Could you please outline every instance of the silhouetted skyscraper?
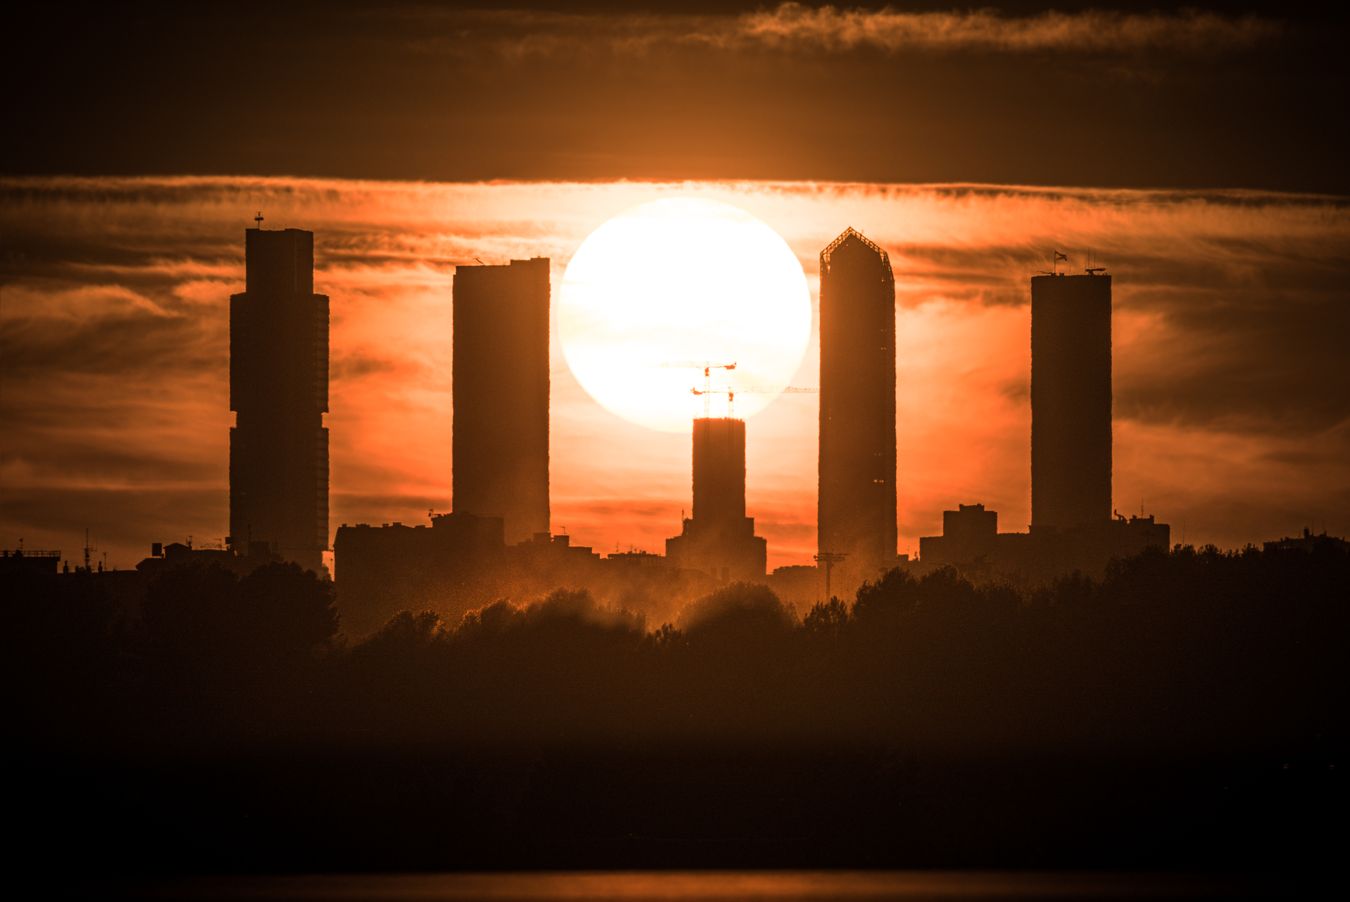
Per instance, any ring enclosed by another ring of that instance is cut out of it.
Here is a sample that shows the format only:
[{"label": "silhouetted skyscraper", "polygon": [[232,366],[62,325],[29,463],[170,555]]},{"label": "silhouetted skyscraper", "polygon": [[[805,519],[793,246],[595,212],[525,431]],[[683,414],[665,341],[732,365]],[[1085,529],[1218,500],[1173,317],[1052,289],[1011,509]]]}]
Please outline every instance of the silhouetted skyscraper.
[{"label": "silhouetted skyscraper", "polygon": [[505,540],[513,544],[549,530],[549,393],[550,274],[548,258],[537,258],[500,265],[458,266],[454,277],[453,340],[453,511],[503,520]]},{"label": "silhouetted skyscraper", "polygon": [[1032,364],[1031,387],[1032,419],[1032,528],[1063,528],[1108,523],[1112,514],[1111,276],[1091,273],[1084,275],[1044,275],[1032,277]]},{"label": "silhouetted skyscraper", "polygon": [[821,555],[842,553],[848,557],[833,566],[832,587],[843,597],[896,563],[896,397],[894,280],[887,253],[850,227],[820,254],[820,387],[818,549]]},{"label": "silhouetted skyscraper", "polygon": [[746,433],[744,420],[729,418],[699,418],[693,422],[693,516],[683,521],[681,535],[667,539],[667,558],[678,567],[700,570],[720,579],[740,580],[763,579],[766,568],[766,540],[754,535],[754,519],[746,516]]},{"label": "silhouetted skyscraper", "polygon": [[246,229],[246,291],[230,298],[230,406],[237,418],[230,434],[230,542],[236,549],[247,549],[251,543],[266,543],[282,558],[321,572],[322,554],[328,544],[328,432],[322,421],[328,406],[329,298],[313,292],[313,232],[295,229],[274,230]]}]

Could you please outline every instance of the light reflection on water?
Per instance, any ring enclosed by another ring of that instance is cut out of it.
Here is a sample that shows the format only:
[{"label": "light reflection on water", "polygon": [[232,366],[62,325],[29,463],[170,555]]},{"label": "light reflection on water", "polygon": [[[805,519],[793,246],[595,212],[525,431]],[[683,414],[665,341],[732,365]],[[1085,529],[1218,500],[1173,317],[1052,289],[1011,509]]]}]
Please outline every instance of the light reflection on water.
[{"label": "light reflection on water", "polygon": [[158,887],[151,895],[195,899],[406,900],[490,900],[494,902],[550,902],[557,900],[621,900],[637,902],[660,900],[696,900],[700,902],[747,900],[1030,899],[1192,898],[1245,896],[1277,891],[1276,887],[1254,885],[1235,878],[1188,876],[1086,873],[787,871],[722,871],[712,872],[641,871],[629,872],[509,873],[374,875],[323,875],[199,880]]}]

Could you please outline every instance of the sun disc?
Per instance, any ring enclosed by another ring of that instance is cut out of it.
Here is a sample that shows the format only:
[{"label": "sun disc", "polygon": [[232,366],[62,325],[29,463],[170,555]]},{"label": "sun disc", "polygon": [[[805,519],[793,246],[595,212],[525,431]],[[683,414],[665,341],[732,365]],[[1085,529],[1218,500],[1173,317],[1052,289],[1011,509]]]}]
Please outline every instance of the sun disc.
[{"label": "sun disc", "polygon": [[782,392],[798,369],[809,340],[811,313],[809,290],[800,263],[785,241],[767,224],[735,206],[703,198],[667,198],[639,205],[606,221],[583,241],[565,270],[558,307],[560,340],[566,361],[578,381],[597,402],[620,417],[652,429],[688,432],[692,419],[703,414],[706,401],[713,416],[724,416],[729,407],[724,393],[702,398],[691,391],[704,388],[702,365],[736,363],[735,371],[713,370],[714,391],[735,390],[734,412],[737,417],[753,416]]}]

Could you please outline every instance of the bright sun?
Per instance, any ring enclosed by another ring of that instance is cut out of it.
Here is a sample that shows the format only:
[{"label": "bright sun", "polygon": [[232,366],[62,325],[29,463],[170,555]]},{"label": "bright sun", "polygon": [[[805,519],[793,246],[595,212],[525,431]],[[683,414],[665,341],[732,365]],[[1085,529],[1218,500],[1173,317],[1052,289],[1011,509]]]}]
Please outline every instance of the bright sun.
[{"label": "bright sun", "polygon": [[[608,220],[586,238],[568,264],[562,283],[558,311],[562,350],[580,384],[604,407],[629,421],[661,431],[689,431],[692,419],[703,414],[705,401],[690,391],[704,386],[702,365],[736,363],[735,372],[713,370],[714,390],[735,389],[735,416],[751,416],[770,403],[788,384],[800,364],[809,339],[811,310],[808,286],[801,265],[784,240],[768,225],[735,206],[703,198],[669,198],[642,204]],[[712,415],[726,415],[726,395],[712,395]]]}]

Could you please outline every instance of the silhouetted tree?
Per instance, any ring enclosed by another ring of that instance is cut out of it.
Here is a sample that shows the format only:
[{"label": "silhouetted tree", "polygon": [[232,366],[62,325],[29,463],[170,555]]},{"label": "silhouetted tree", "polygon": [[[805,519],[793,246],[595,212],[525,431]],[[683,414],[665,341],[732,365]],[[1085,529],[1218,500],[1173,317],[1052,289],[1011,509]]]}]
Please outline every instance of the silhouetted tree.
[{"label": "silhouetted tree", "polygon": [[817,602],[803,619],[803,627],[808,634],[823,638],[835,638],[843,631],[849,620],[849,609],[839,598],[833,598],[826,602]]},{"label": "silhouetted tree", "polygon": [[[1336,834],[1313,829],[1316,813],[1336,807],[1332,766],[1347,747],[1344,639],[1350,632],[1350,556],[1332,547],[1309,554],[1184,548],[1115,562],[1100,581],[1073,575],[1026,594],[941,569],[918,579],[898,569],[861,588],[852,606],[836,600],[815,606],[801,622],[764,586],[733,584],[700,599],[660,628],[566,588],[529,602],[500,600],[449,624],[428,613],[401,612],[365,643],[338,646],[330,585],[284,564],[242,578],[209,566],[168,569],[151,582],[138,621],[125,626],[94,576],[4,585],[3,682],[35,787],[27,810],[45,812],[51,785],[71,777],[61,810],[146,811],[139,832],[202,856],[245,840],[290,855],[301,836],[325,867],[339,848],[386,864],[447,866],[447,857],[513,853],[534,864],[519,836],[556,850],[559,842],[641,844],[655,836],[745,848],[746,837],[772,838],[797,855],[771,863],[1175,863],[1203,848],[1216,863],[1313,854]],[[135,806],[105,793],[138,786]],[[185,798],[203,807],[185,816]]]},{"label": "silhouetted tree", "polygon": [[254,570],[239,581],[237,616],[247,643],[251,644],[258,655],[279,662],[300,661],[318,651],[326,649],[336,636],[339,624],[332,585],[293,563],[272,563]]},{"label": "silhouetted tree", "polygon": [[795,627],[795,617],[790,607],[782,603],[768,586],[745,583],[734,583],[690,604],[685,610],[681,619],[685,633],[691,643],[727,647],[742,643],[757,645],[766,642],[779,641]]}]

